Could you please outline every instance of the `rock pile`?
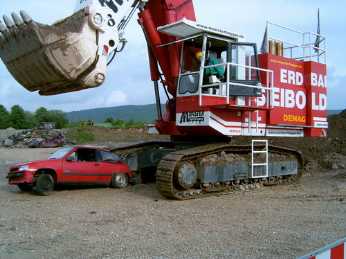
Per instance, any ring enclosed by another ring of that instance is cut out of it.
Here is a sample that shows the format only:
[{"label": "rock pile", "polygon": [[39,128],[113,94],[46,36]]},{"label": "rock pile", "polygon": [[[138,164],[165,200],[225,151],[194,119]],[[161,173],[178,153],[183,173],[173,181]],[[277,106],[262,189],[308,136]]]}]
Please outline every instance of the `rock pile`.
[{"label": "rock pile", "polygon": [[24,130],[11,132],[14,134],[8,136],[0,141],[0,146],[11,148],[22,148],[26,147],[33,148],[51,148],[63,146],[65,143],[65,138],[63,132],[59,130],[47,130],[32,129],[28,130]]}]

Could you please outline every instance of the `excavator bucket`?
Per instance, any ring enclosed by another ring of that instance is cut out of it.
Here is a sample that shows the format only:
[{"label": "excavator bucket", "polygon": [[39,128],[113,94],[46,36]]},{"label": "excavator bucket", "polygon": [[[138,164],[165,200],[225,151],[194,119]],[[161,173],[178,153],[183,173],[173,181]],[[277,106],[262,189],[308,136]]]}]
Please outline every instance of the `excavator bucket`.
[{"label": "excavator bucket", "polygon": [[98,47],[97,43],[98,33],[89,21],[89,15],[87,9],[82,9],[71,16],[50,26],[38,23],[32,20],[32,18],[21,10],[20,15],[13,13],[11,18],[4,15],[4,23],[0,22],[0,57],[13,77],[24,87],[30,91],[38,91],[42,95],[53,95],[76,91],[99,86],[104,82],[106,75],[106,65],[104,61],[99,62]]}]

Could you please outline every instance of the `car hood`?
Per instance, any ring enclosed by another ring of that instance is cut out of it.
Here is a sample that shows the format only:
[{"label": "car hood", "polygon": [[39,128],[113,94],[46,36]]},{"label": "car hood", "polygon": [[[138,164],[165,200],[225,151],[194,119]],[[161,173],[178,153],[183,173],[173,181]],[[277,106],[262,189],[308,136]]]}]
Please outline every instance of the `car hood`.
[{"label": "car hood", "polygon": [[38,160],[27,162],[21,162],[11,166],[10,168],[17,168],[21,166],[27,165],[32,168],[38,168],[47,167],[45,166],[53,167],[61,163],[61,159],[57,160],[52,160],[46,159],[48,160]]}]

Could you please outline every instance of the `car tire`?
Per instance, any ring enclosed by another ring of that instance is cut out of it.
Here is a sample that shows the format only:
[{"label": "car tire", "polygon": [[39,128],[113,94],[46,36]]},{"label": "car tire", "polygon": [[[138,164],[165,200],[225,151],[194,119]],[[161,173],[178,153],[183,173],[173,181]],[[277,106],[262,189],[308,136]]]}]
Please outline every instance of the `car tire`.
[{"label": "car tire", "polygon": [[38,176],[34,189],[35,193],[42,196],[47,196],[48,194],[54,190],[54,180],[52,176],[48,174],[42,174]]},{"label": "car tire", "polygon": [[127,174],[117,173],[119,174],[113,174],[112,179],[111,187],[112,186],[114,188],[126,188],[128,185],[129,179]]},{"label": "car tire", "polygon": [[19,184],[17,185],[19,189],[23,192],[28,192],[32,191],[33,187],[32,185],[26,184]]}]

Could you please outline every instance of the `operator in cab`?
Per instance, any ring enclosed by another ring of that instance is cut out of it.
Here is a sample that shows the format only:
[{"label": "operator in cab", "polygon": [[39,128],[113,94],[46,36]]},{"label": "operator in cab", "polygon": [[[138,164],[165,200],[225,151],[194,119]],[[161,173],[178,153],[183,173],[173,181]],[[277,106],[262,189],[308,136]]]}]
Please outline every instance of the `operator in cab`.
[{"label": "operator in cab", "polygon": [[[224,78],[225,70],[223,66],[218,64],[222,64],[221,63],[212,53],[210,53],[207,55],[206,62],[206,66],[214,66],[205,68],[204,75],[205,79],[210,83],[212,83],[221,82]],[[196,53],[196,57],[201,63],[201,61],[203,54],[200,50]],[[219,65],[220,66],[215,66],[215,65]]]},{"label": "operator in cab", "polygon": [[[206,64],[205,62],[206,67],[204,71],[204,80],[203,80],[205,84],[215,84],[220,83],[224,80],[225,70],[224,66],[220,64],[222,63],[215,57],[217,56],[209,52],[207,55],[206,60]],[[203,54],[201,51],[197,51],[195,55],[197,60],[201,62]],[[212,87],[209,90],[210,94],[216,94],[216,89]],[[212,66],[213,67],[208,67],[208,66]]]}]

